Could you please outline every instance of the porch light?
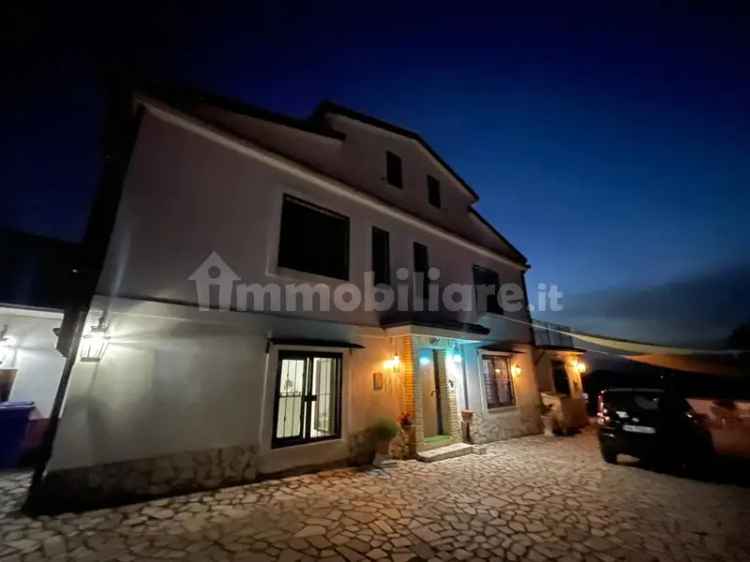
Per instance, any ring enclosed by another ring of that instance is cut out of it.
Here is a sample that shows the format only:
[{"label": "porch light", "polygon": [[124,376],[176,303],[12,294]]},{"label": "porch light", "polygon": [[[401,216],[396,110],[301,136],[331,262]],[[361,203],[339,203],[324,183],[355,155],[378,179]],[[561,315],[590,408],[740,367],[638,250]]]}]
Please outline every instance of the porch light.
[{"label": "porch light", "polygon": [[579,374],[582,374],[586,372],[587,368],[587,366],[585,362],[578,360],[576,360],[574,365],[576,370]]},{"label": "porch light", "polygon": [[105,323],[104,318],[102,318],[97,325],[92,326],[88,334],[82,336],[80,347],[81,347],[80,360],[83,362],[99,362],[102,358],[109,342],[108,328]]},{"label": "porch light", "polygon": [[0,332],[0,364],[2,364],[10,353],[10,348],[15,345],[15,339],[11,336],[7,336],[7,325],[5,325]]},{"label": "porch light", "polygon": [[429,364],[430,363],[430,359],[429,358],[425,356],[421,356],[419,359],[419,364],[423,366],[425,366]]},{"label": "porch light", "polygon": [[517,364],[513,364],[511,368],[511,373],[513,377],[517,377],[521,375],[522,373],[522,368]]},{"label": "porch light", "polygon": [[387,369],[392,369],[390,370],[395,371],[399,369],[400,365],[400,359],[397,353],[395,353],[392,358],[385,361],[385,365]]}]

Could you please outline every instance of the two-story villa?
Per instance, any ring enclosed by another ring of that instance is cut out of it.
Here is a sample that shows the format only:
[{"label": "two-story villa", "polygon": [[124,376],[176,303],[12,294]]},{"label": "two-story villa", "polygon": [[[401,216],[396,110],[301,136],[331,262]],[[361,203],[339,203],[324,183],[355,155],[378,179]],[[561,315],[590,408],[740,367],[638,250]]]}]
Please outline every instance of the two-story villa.
[{"label": "two-story villa", "polygon": [[[418,134],[330,103],[322,103],[307,121],[287,118],[210,96],[135,91],[126,98],[127,114],[117,122],[128,140],[115,146],[88,236],[89,244],[101,246],[102,262],[82,266],[95,281],[66,318],[69,348],[64,381],[66,389],[50,458],[33,493],[47,499],[103,501],[227,485],[294,468],[326,465],[350,459],[363,431],[377,419],[409,413],[414,427],[402,437],[412,454],[463,441],[461,411],[472,410],[471,438],[475,444],[540,431],[534,343],[524,285],[527,259],[472,208],[479,196]],[[368,272],[375,287],[394,290],[395,302],[385,309],[359,303],[353,287],[365,291]],[[492,293],[505,283],[516,287],[514,310],[506,310]],[[315,288],[312,295],[287,290],[304,285]],[[494,288],[489,294],[471,290],[476,284]],[[431,290],[439,296],[428,305]]]}]

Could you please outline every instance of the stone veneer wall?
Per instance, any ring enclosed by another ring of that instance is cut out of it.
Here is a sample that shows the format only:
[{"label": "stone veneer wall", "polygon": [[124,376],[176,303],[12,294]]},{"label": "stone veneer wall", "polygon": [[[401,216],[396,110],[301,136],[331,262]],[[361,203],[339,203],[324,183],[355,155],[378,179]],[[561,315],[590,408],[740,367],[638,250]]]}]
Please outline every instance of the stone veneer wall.
[{"label": "stone veneer wall", "polygon": [[471,437],[473,442],[479,444],[539,433],[540,429],[540,422],[536,411],[522,408],[515,408],[507,411],[494,413],[485,413],[475,412],[471,424]]},{"label": "stone veneer wall", "polygon": [[109,463],[95,466],[52,471],[48,473],[32,499],[35,510],[48,511],[68,510],[136,501],[166,495],[218,488],[253,481],[256,477],[256,446],[236,446],[200,451],[195,451],[124,462]]}]

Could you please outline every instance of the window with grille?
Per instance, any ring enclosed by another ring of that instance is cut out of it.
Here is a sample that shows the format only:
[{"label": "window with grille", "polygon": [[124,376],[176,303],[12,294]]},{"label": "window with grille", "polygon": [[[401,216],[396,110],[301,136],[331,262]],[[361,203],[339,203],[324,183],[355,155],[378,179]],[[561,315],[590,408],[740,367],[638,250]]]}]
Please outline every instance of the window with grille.
[{"label": "window with grille", "polygon": [[280,351],[279,356],[274,418],[273,447],[279,447],[340,437],[341,392],[341,353],[333,353],[290,351]]},{"label": "window with grille", "polygon": [[482,357],[482,375],[488,409],[496,408],[515,405],[515,398],[512,378],[507,358],[502,356],[492,356],[486,355]]}]

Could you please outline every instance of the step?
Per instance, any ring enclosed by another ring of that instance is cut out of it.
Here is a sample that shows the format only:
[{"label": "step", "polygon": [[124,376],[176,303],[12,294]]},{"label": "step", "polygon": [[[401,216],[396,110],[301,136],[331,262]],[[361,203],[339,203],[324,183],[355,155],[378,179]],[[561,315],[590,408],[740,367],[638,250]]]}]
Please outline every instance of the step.
[{"label": "step", "polygon": [[439,447],[429,450],[417,453],[417,459],[423,462],[433,462],[463,456],[474,452],[474,446],[464,443],[456,443],[450,445]]}]

